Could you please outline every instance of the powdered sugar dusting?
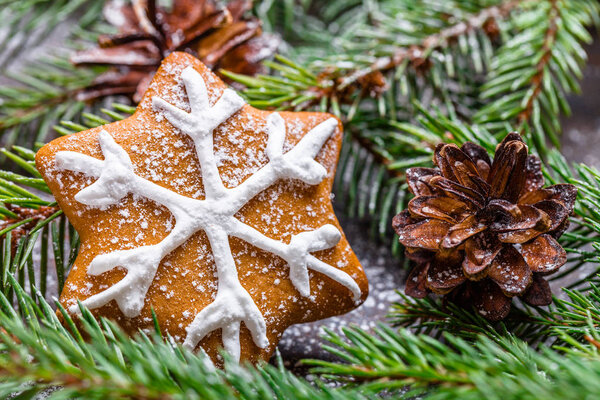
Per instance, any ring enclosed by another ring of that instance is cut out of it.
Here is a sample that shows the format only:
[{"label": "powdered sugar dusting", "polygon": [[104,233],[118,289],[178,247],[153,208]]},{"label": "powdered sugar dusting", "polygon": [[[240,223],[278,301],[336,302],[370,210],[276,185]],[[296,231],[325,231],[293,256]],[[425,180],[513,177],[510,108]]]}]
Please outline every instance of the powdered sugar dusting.
[{"label": "powdered sugar dusting", "polygon": [[[75,200],[92,207],[106,209],[117,206],[124,223],[133,224],[137,233],[132,243],[119,250],[97,256],[88,267],[88,274],[97,275],[121,266],[128,273],[121,281],[86,299],[83,303],[91,308],[99,307],[114,299],[125,316],[132,317],[139,315],[149,290],[168,301],[175,295],[168,285],[151,288],[159,263],[177,269],[170,262],[169,255],[187,246],[198,231],[204,231],[210,243],[210,249],[199,250],[199,258],[211,252],[216,269],[216,287],[207,288],[201,283],[193,285],[200,291],[210,290],[214,294],[212,303],[200,311],[188,326],[185,344],[193,348],[210,332],[221,328],[224,348],[238,359],[240,355],[239,333],[242,321],[250,331],[255,344],[260,347],[267,347],[266,325],[273,317],[268,309],[262,314],[252,299],[266,294],[247,290],[241,285],[234,258],[244,256],[233,252],[228,236],[237,237],[257,248],[277,255],[289,266],[288,277],[277,273],[278,287],[286,277],[298,291],[300,296],[314,302],[313,290],[322,288],[324,281],[311,276],[310,270],[317,271],[347,287],[358,301],[362,293],[352,276],[343,271],[346,262],[342,260],[335,268],[311,254],[335,247],[342,234],[332,225],[327,224],[315,229],[311,225],[296,235],[289,234],[289,243],[271,239],[268,230],[244,224],[241,209],[257,203],[250,202],[255,197],[267,203],[282,196],[295,197],[294,185],[316,185],[331,173],[314,159],[338,125],[335,119],[323,121],[302,137],[304,127],[300,121],[286,124],[276,112],[265,123],[246,119],[244,128],[266,133],[268,137],[266,149],[252,150],[239,145],[237,153],[214,152],[212,148],[229,148],[221,144],[226,140],[234,145],[241,140],[224,122],[230,118],[235,122],[243,102],[232,90],[208,90],[203,78],[192,68],[182,68],[177,64],[167,65],[171,73],[180,74],[181,84],[167,96],[153,98],[156,121],[166,119],[183,133],[174,146],[184,150],[173,151],[166,134],[156,129],[151,132],[154,138],[165,143],[157,149],[132,146],[129,153],[107,132],[100,132],[99,140],[104,161],[75,151],[62,151],[55,156],[58,169],[80,172],[91,178],[79,184],[67,174],[56,177],[58,182],[80,186]],[[132,202],[151,200],[163,206],[155,211],[162,214],[165,207],[171,215],[163,230],[169,233],[160,240],[159,233],[150,222],[152,215],[136,215],[119,206],[128,194],[133,194]],[[200,169],[191,166],[186,176],[173,180],[172,173],[177,164],[190,157],[198,157]],[[277,224],[279,209],[264,217],[264,225],[279,237],[283,235],[276,230],[288,228]],[[190,193],[190,175],[201,176],[203,189]],[[175,192],[157,184],[166,179]],[[244,158],[247,168],[231,168],[240,164],[239,156]],[[307,206],[306,213],[324,212]],[[274,190],[265,191],[282,178]],[[131,161],[134,156],[142,165]]]}]

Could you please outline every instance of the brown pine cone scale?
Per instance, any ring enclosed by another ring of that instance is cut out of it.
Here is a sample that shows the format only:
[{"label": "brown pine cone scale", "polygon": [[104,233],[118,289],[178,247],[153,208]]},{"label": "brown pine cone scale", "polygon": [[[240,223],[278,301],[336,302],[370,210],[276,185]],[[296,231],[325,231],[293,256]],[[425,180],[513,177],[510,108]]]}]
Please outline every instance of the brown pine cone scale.
[{"label": "brown pine cone scale", "polygon": [[407,277],[406,294],[421,299],[431,292],[442,295],[459,304],[477,309],[480,314],[491,320],[504,319],[509,312],[512,297],[517,296],[529,304],[537,306],[548,305],[552,300],[550,288],[543,276],[557,271],[566,261],[566,253],[557,240],[567,228],[577,194],[575,186],[568,184],[559,184],[543,188],[544,180],[539,159],[533,155],[529,155],[527,146],[518,134],[512,132],[497,147],[493,162],[482,147],[468,142],[460,148],[453,144],[439,144],[435,150],[434,161],[437,168],[411,168],[406,173],[409,190],[416,196],[408,203],[408,208],[393,219],[393,226],[406,250],[406,254],[416,265]]}]

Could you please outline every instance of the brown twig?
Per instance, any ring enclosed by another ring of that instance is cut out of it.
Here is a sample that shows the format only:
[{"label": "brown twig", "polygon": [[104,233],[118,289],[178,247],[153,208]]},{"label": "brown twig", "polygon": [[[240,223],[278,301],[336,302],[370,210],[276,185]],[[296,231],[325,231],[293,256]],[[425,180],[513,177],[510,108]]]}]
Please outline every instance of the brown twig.
[{"label": "brown twig", "polygon": [[546,32],[543,47],[543,54],[536,66],[536,72],[531,81],[532,85],[532,93],[527,102],[522,112],[518,116],[518,122],[520,126],[529,120],[532,114],[535,101],[540,94],[543,88],[543,78],[545,69],[552,57],[552,47],[556,39],[558,28],[557,21],[560,17],[560,11],[558,5],[557,0],[551,0],[551,8],[549,14],[549,22],[548,29]]},{"label": "brown twig", "polygon": [[[331,98],[335,97],[343,100],[356,90],[360,90],[364,93],[368,92],[372,96],[378,96],[387,89],[385,79],[383,74],[400,66],[407,58],[414,68],[420,70],[426,69],[431,65],[430,58],[431,51],[440,48],[462,36],[474,30],[483,28],[489,36],[494,37],[498,35],[497,20],[505,17],[525,0],[510,0],[498,6],[492,6],[472,15],[467,19],[424,38],[420,45],[415,45],[408,47],[399,47],[391,56],[381,57],[366,68],[351,71],[347,74],[338,78],[330,76],[333,72],[326,71],[319,76],[319,81],[329,81],[330,85],[313,89],[318,94],[313,101],[317,103],[324,97]],[[404,172],[390,169],[389,165],[394,161],[378,152],[375,145],[368,139],[355,132],[350,131],[352,138],[362,147],[379,163],[385,166],[389,174],[395,177],[404,177]]]},{"label": "brown twig", "polygon": [[418,66],[426,64],[432,50],[439,48],[476,29],[485,28],[487,33],[491,35],[497,35],[497,28],[494,22],[498,19],[506,17],[510,12],[518,6],[523,3],[523,0],[513,0],[504,3],[498,6],[492,6],[484,9],[478,13],[471,16],[465,20],[444,29],[423,39],[421,45],[415,45],[408,47],[400,47],[395,51],[393,55],[379,58],[367,68],[353,71],[348,74],[338,79],[337,89],[341,91],[352,85],[362,78],[377,71],[382,72],[386,72],[397,67],[407,59]]},{"label": "brown twig", "polygon": [[585,335],[584,338],[587,341],[597,349],[600,350],[600,342],[589,335]]}]

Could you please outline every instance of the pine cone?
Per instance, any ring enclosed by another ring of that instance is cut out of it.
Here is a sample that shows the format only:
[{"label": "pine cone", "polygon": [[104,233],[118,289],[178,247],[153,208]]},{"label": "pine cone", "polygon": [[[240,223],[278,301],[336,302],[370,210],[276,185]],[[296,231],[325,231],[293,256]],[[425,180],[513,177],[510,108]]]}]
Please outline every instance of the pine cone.
[{"label": "pine cone", "polygon": [[17,223],[21,222],[28,221],[11,230],[11,247],[12,255],[14,255],[17,249],[21,237],[28,234],[38,223],[40,221],[49,217],[58,210],[58,206],[41,206],[37,208],[30,208],[17,206],[13,204],[4,203],[3,206],[10,211],[17,215],[13,218],[4,215],[4,219],[0,219],[0,230],[3,230]]},{"label": "pine cone", "polygon": [[528,304],[539,306],[549,304],[552,300],[550,286],[542,277],[558,270],[566,261],[566,253],[557,240],[567,228],[577,194],[576,188],[569,184],[560,184],[543,188],[544,182],[539,159],[533,155],[528,155],[528,148],[518,134],[511,132],[497,148],[493,164],[484,148],[469,142],[460,148],[452,144],[439,144],[435,151],[434,162],[438,168],[412,168],[407,171],[407,179],[410,190],[416,196],[408,203],[408,208],[393,219],[393,226],[406,250],[407,256],[417,264],[407,278],[406,295],[423,299],[430,291],[442,295],[465,307],[475,307],[481,315],[490,320],[504,319],[510,310],[512,296],[518,296]]},{"label": "pine cone", "polygon": [[223,8],[213,0],[174,0],[170,11],[157,5],[155,0],[133,0],[132,4],[125,4],[121,1],[114,0],[107,2],[104,11],[105,18],[120,31],[114,35],[103,35],[98,38],[99,47],[75,53],[70,60],[76,65],[105,65],[114,67],[100,76],[87,88],[78,94],[78,99],[87,100],[114,94],[127,94],[133,96],[134,101],[138,102],[147,88],[154,73],[164,58],[173,51],[185,51],[198,57],[208,66],[216,71],[222,68],[233,72],[252,75],[262,71],[262,61],[273,55],[279,43],[278,36],[262,34],[259,19],[244,16],[252,6],[252,0],[232,0]]}]

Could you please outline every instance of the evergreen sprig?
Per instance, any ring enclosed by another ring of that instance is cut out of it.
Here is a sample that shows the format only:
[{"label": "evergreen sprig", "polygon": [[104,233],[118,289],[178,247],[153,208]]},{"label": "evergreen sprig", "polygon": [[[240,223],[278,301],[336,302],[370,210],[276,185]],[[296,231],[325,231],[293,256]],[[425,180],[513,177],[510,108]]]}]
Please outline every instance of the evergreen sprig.
[{"label": "evergreen sprig", "polygon": [[[0,149],[0,153],[8,159],[13,170],[0,170],[0,289],[11,299],[14,294],[6,279],[9,274],[13,274],[22,287],[28,282],[30,292],[36,286],[43,296],[53,296],[61,292],[68,273],[76,258],[79,248],[79,236],[50,195],[50,190],[35,167],[35,151],[23,146],[13,146],[12,150]],[[53,127],[55,132],[61,135],[67,135],[126,118],[134,112],[134,107],[116,103],[110,108],[101,108],[98,114],[83,112],[79,115],[80,122],[64,120]],[[39,252],[39,260],[35,257]]]},{"label": "evergreen sprig", "polygon": [[[600,224],[598,224],[600,200],[600,171],[593,167],[578,163],[569,164],[558,151],[554,150],[548,154],[546,174],[548,181],[553,184],[562,182],[574,184],[578,189],[578,200],[575,207],[576,218],[571,219],[571,228],[563,237],[561,242],[569,254],[570,265],[551,279],[562,279],[576,271],[582,270],[586,273],[576,279],[572,279],[567,287],[572,288],[585,286],[592,282],[599,282],[598,275],[600,271],[598,252],[600,248]],[[585,266],[587,270],[581,268]]]},{"label": "evergreen sprig", "polygon": [[86,308],[81,308],[80,324],[83,328],[79,330],[69,315],[59,306],[59,315],[64,319],[63,323],[38,291],[35,300],[25,292],[13,277],[9,274],[9,284],[16,294],[16,299],[20,306],[18,314],[6,296],[0,292],[0,397],[5,398],[18,394],[20,398],[32,398],[39,394],[46,394],[48,399],[83,398],[156,399],[263,399],[267,398],[340,400],[350,398],[365,398],[353,389],[331,389],[320,383],[310,383],[294,375],[281,366],[277,367],[264,364],[254,367],[247,365],[239,366],[227,360],[225,370],[216,369],[206,356],[194,354],[174,344],[169,338],[163,339],[158,332],[140,333],[132,340],[113,323],[104,319],[96,320]]},{"label": "evergreen sprig", "polygon": [[0,67],[5,67],[11,63],[13,56],[17,56],[19,51],[26,47],[32,47],[45,40],[56,27],[72,16],[77,16],[78,27],[84,29],[96,23],[104,1],[95,0],[0,0],[0,17],[3,22],[1,32],[4,38],[0,43]]},{"label": "evergreen sprig", "polygon": [[421,104],[416,102],[412,105],[417,111],[415,123],[403,122],[384,122],[379,126],[367,123],[350,125],[347,129],[346,141],[342,150],[336,179],[335,192],[345,206],[345,213],[363,218],[369,222],[374,238],[391,243],[393,254],[400,254],[400,248],[391,229],[390,219],[404,208],[410,198],[405,181],[404,173],[409,167],[432,166],[433,151],[438,143],[445,142],[461,145],[468,141],[476,142],[492,153],[498,141],[485,127],[467,124],[459,120],[447,118],[441,111],[430,112]]},{"label": "evergreen sprig", "polygon": [[552,305],[547,308],[534,308],[521,304],[512,308],[509,318],[502,322],[491,323],[472,310],[465,309],[437,298],[413,299],[401,294],[402,300],[393,305],[389,315],[391,325],[410,328],[415,332],[422,333],[439,338],[446,332],[470,340],[480,335],[498,339],[510,335],[525,341],[534,347],[550,343],[562,344],[567,334],[571,345],[576,342],[587,343],[591,331],[597,331],[600,326],[600,287],[592,283],[586,291],[563,289],[563,296],[555,297]]},{"label": "evergreen sprig", "polygon": [[[345,328],[343,337],[329,331],[325,338],[332,344],[325,347],[347,363],[312,360],[307,363],[316,367],[312,371],[331,379],[342,380],[366,393],[392,393],[401,398],[450,399],[501,399],[505,400],[594,398],[600,394],[600,388],[597,377],[600,372],[600,360],[596,343],[599,335],[595,332],[591,333],[587,344],[578,345],[565,354],[545,346],[536,351],[525,342],[511,336],[494,339],[481,334],[473,340],[467,340],[445,333],[442,341],[426,335],[417,335],[405,329],[396,331],[386,326],[379,326],[374,334],[357,328]],[[563,335],[566,342],[570,337]]]},{"label": "evergreen sprig", "polygon": [[[538,128],[543,123],[556,125],[561,108],[568,111],[564,95],[578,90],[577,79],[581,77],[581,65],[587,59],[581,45],[592,39],[585,27],[598,22],[599,5],[593,0],[493,1],[431,1],[424,7],[417,7],[409,0],[382,1],[361,4],[333,1],[322,7],[308,1],[299,21],[306,21],[305,13],[321,16],[322,24],[312,22],[305,28],[310,34],[311,28],[328,39],[313,46],[302,46],[301,35],[297,40],[301,44],[288,51],[295,61],[281,57],[275,62],[267,62],[273,74],[251,78],[234,74],[228,76],[247,86],[246,97],[257,107],[329,110],[345,118],[349,122],[361,118],[360,113],[366,110],[363,101],[374,100],[370,107],[382,118],[392,121],[408,121],[413,114],[412,100],[444,106],[446,115],[487,123],[495,129],[504,129],[502,123],[514,118],[520,126],[527,123]],[[282,6],[278,13],[269,9],[275,16],[289,15],[295,8]],[[546,135],[555,140],[556,130],[542,130],[537,134],[539,139]],[[325,25],[332,14],[336,16],[335,24]],[[541,122],[540,114],[551,118],[550,122]],[[545,141],[536,140],[536,144],[545,148]],[[269,13],[262,13],[264,18],[269,18]]]},{"label": "evergreen sprig", "polygon": [[485,82],[481,88],[480,98],[484,106],[473,116],[473,122],[484,125],[493,132],[504,132],[508,123],[512,123],[520,133],[530,133],[538,151],[543,152],[548,138],[559,148],[560,114],[571,114],[566,95],[580,92],[578,80],[582,78],[582,67],[588,58],[582,44],[591,42],[592,37],[585,27],[599,22],[599,2],[586,0],[549,0],[523,4],[518,15],[513,19],[510,29],[517,33],[512,36],[506,35],[505,41],[492,58]]},{"label": "evergreen sprig", "polygon": [[102,29],[101,17],[104,1],[96,0],[53,1],[43,0],[0,0],[0,17],[7,22],[5,32],[6,38],[0,47],[0,63],[2,77],[10,83],[0,87],[0,131],[1,143],[7,147],[17,144],[31,148],[38,141],[47,141],[52,125],[58,120],[76,118],[86,105],[76,97],[80,90],[90,85],[94,79],[105,68],[78,69],[70,63],[64,51],[51,55],[44,49],[40,50],[41,56],[33,57],[25,57],[18,61],[24,65],[14,68],[8,62],[16,52],[26,47],[31,48],[36,41],[43,42],[66,19],[74,23],[66,30],[71,49],[82,45],[79,43],[93,41]]},{"label": "evergreen sprig", "polygon": [[0,115],[0,130],[5,146],[10,146],[16,144],[31,147],[37,142],[47,142],[53,124],[60,118],[69,119],[76,117],[85,107],[84,102],[77,100],[76,96],[79,90],[89,85],[98,74],[98,69],[79,69],[75,67],[65,58],[46,58],[28,66],[18,73],[8,73],[8,76],[21,85],[0,87],[0,97],[2,104]]},{"label": "evergreen sprig", "polygon": [[[203,355],[194,355],[164,339],[156,332],[142,333],[132,340],[110,321],[95,319],[83,306],[78,329],[69,315],[58,306],[63,323],[38,292],[36,301],[9,274],[9,283],[20,307],[17,311],[4,295],[0,293],[0,394],[6,397],[16,393],[31,397],[43,392],[52,398],[181,398],[224,399],[233,398],[330,399],[367,398],[380,393],[405,398],[420,395],[428,399],[477,399],[481,398],[528,399],[548,398],[575,399],[597,396],[600,392],[596,377],[600,370],[599,346],[600,338],[590,315],[580,321],[583,340],[578,341],[570,335],[574,331],[554,329],[552,334],[568,345],[554,350],[542,344],[537,351],[525,342],[507,333],[488,336],[475,332],[467,338],[460,338],[446,331],[439,340],[423,334],[416,335],[407,329],[395,330],[383,324],[372,333],[356,328],[345,328],[343,337],[328,331],[325,339],[330,343],[324,347],[342,360],[337,362],[312,360],[304,362],[315,367],[312,372],[327,380],[347,383],[345,388],[330,388],[320,378],[310,383],[293,375],[281,366],[238,366],[229,362],[224,370],[214,369]],[[83,340],[83,331],[88,340]]]},{"label": "evergreen sprig", "polygon": [[[391,120],[406,120],[411,114],[411,101],[416,98],[425,101],[433,91],[444,99],[438,103],[450,107],[454,116],[456,107],[474,102],[474,98],[469,99],[469,85],[476,86],[472,78],[483,72],[491,54],[491,40],[488,35],[491,22],[505,17],[519,2],[490,1],[478,3],[463,0],[430,2],[426,7],[415,7],[409,0],[389,1],[366,2],[360,7],[350,5],[345,8],[337,0],[323,7],[327,9],[335,7],[339,18],[347,24],[341,28],[336,24],[338,32],[319,48],[313,46],[295,47],[294,54],[296,61],[280,56],[276,62],[266,62],[274,74],[253,78],[226,72],[227,76],[247,86],[246,96],[250,103],[258,107],[290,108],[295,110],[314,109],[332,112],[350,122],[356,119],[367,102],[382,117]],[[467,53],[466,45],[487,50]],[[354,17],[347,19],[339,16],[345,14],[342,9]],[[454,42],[461,42],[460,53]],[[318,32],[328,35],[325,27]],[[477,61],[471,64],[471,54]]]}]

